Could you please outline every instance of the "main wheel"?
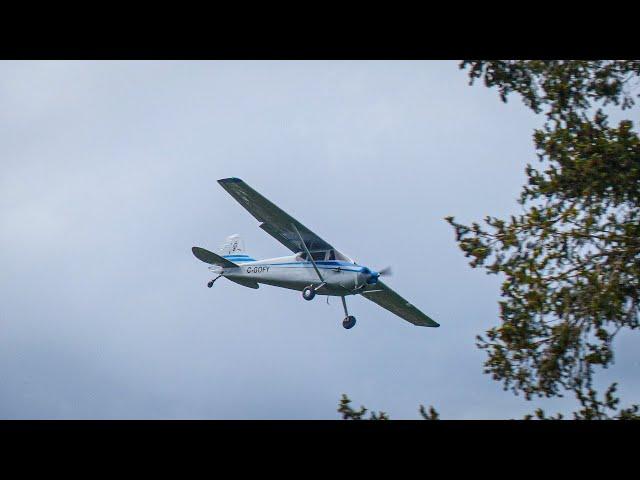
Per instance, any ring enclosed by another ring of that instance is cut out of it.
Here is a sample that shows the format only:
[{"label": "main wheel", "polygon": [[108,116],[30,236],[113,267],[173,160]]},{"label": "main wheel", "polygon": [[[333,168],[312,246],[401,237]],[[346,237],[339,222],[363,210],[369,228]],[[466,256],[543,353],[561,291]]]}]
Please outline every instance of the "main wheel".
[{"label": "main wheel", "polygon": [[308,286],[309,287],[305,287],[302,293],[303,298],[308,301],[312,300],[315,297],[316,293],[314,289],[312,287]]},{"label": "main wheel", "polygon": [[214,282],[213,280],[212,280],[208,282],[207,285],[210,288],[212,288],[212,286]]},{"label": "main wheel", "polygon": [[348,316],[343,320],[342,324],[345,329],[350,329],[355,326],[356,322],[356,318],[353,316]]}]

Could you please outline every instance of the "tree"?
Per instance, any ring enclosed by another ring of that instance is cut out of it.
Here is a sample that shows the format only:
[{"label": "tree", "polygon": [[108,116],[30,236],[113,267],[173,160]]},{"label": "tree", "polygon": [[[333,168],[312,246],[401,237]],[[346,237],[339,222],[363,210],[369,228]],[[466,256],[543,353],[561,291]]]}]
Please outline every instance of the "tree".
[{"label": "tree", "polygon": [[[640,265],[640,143],[630,119],[611,125],[605,107],[631,108],[634,104],[634,91],[640,83],[640,61],[462,61],[459,68],[467,69],[471,84],[482,78],[487,87],[496,87],[503,102],[513,93],[520,94],[525,105],[538,114],[544,113],[547,122],[533,136],[540,167],[526,166],[528,180],[519,197],[522,214],[505,219],[486,216],[483,227],[474,222],[470,227],[456,222],[453,217],[445,218],[455,229],[456,240],[473,268],[484,268],[488,274],[503,274],[500,305],[500,324],[477,337],[477,346],[487,352],[485,371],[515,394],[524,394],[526,399],[560,396],[571,392],[582,407],[573,413],[575,419],[638,418],[639,405],[620,409],[616,382],[608,387],[601,399],[594,384],[596,369],[609,367],[614,361],[613,340],[621,330],[635,330],[639,327]],[[564,418],[561,414],[549,417],[539,408],[534,418]]]},{"label": "tree", "polygon": [[[614,361],[613,340],[622,329],[638,329],[640,277],[640,142],[630,119],[611,126],[603,107],[611,105],[627,109],[634,105],[633,89],[639,84],[640,61],[464,61],[459,67],[469,70],[470,84],[482,77],[487,87],[497,87],[503,102],[511,92],[519,93],[527,106],[537,113],[545,112],[547,120],[543,127],[534,132],[534,141],[541,167],[526,166],[528,184],[524,186],[519,201],[524,213],[507,219],[485,217],[483,228],[477,223],[467,226],[455,222],[453,216],[446,219],[454,227],[457,242],[473,268],[482,267],[490,274],[503,274],[500,325],[477,337],[477,346],[488,353],[484,371],[516,394],[523,393],[526,398],[561,396],[567,391],[572,392],[582,407],[574,418],[631,418],[638,412],[638,405],[617,412],[616,384],[610,385],[601,401],[593,383],[596,367],[607,368]],[[540,409],[535,416],[545,418]]]}]

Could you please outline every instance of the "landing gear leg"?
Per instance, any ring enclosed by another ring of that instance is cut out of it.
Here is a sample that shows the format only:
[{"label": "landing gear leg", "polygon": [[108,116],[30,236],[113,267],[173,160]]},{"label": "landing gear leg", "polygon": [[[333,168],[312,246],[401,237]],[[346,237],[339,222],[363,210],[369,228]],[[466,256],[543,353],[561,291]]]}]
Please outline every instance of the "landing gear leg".
[{"label": "landing gear leg", "polygon": [[216,280],[222,276],[223,275],[219,275],[219,276],[213,279],[207,283],[208,288],[211,288]]},{"label": "landing gear leg", "polygon": [[354,316],[350,316],[348,313],[345,297],[343,295],[341,298],[345,314],[345,318],[343,320],[342,324],[345,329],[351,329],[356,323],[356,319]]},{"label": "landing gear leg", "polygon": [[343,304],[343,308],[345,313],[345,317],[347,317],[349,316],[347,308],[346,301],[344,296],[341,296],[342,304]]}]

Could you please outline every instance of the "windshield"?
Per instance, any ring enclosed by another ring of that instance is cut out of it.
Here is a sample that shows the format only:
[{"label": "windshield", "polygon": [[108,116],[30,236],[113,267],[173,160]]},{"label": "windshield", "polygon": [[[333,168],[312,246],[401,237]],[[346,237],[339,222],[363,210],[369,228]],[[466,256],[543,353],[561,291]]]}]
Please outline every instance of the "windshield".
[{"label": "windshield", "polygon": [[[329,260],[333,261],[337,260],[346,261],[352,263],[354,262],[348,257],[334,250],[329,250],[325,251],[314,251],[310,252],[312,257],[314,261],[325,261]],[[296,261],[307,261],[309,260],[306,252],[300,252],[296,254]]]}]

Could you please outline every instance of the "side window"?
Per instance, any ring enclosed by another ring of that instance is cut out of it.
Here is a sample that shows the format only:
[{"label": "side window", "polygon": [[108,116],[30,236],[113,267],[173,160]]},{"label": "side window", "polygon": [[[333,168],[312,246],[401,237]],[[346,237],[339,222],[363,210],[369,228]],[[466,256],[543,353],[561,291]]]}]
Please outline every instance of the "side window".
[{"label": "side window", "polygon": [[332,250],[330,250],[328,256],[327,260],[335,260],[335,252]]},{"label": "side window", "polygon": [[325,259],[325,254],[326,252],[322,251],[324,252],[311,252],[312,258],[316,261],[321,261]]}]

